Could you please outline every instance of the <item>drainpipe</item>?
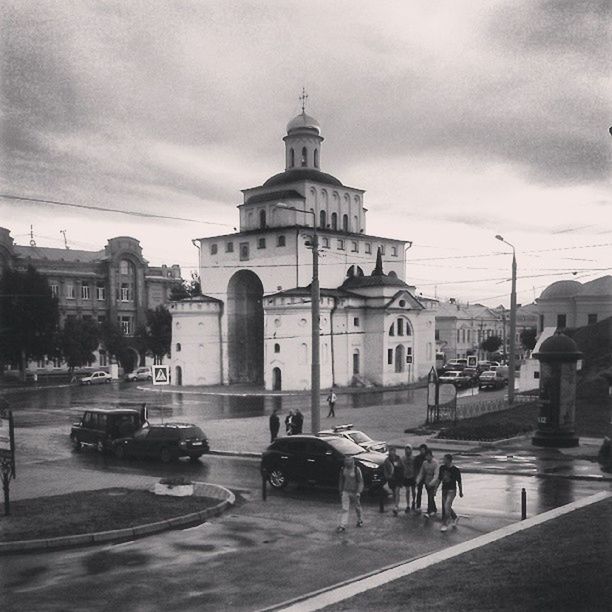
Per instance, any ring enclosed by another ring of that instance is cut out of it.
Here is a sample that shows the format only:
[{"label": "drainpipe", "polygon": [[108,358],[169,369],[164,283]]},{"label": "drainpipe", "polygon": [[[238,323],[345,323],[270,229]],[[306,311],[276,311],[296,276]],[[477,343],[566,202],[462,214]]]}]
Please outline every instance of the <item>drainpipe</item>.
[{"label": "drainpipe", "polygon": [[334,343],[334,337],[333,316],[337,308],[337,297],[333,296],[334,304],[330,312],[330,354],[331,362],[332,382],[332,386],[335,386],[335,366]]},{"label": "drainpipe", "polygon": [[296,261],[296,287],[299,287],[299,234],[300,230],[296,227],[295,245]]},{"label": "drainpipe", "polygon": [[223,361],[224,357],[223,346],[222,325],[223,307],[224,305],[222,301],[219,306],[218,327],[219,346],[220,372],[220,377],[219,384],[224,385],[224,365]]}]

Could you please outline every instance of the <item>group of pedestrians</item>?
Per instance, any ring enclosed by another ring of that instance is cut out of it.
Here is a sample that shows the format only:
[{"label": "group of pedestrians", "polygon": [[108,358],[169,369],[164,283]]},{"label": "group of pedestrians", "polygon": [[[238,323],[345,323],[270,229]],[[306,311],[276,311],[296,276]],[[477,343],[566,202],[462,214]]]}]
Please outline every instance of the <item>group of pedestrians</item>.
[{"label": "group of pedestrians", "polygon": [[[441,484],[442,496],[442,520],[441,531],[448,531],[449,519],[455,528],[459,519],[452,507],[457,492],[463,498],[463,490],[460,470],[453,463],[452,455],[446,454],[441,465],[434,459],[432,451],[423,443],[415,457],[411,444],[405,446],[403,455],[399,455],[395,447],[390,447],[388,456],[383,465],[384,475],[393,497],[393,516],[399,516],[403,492],[405,496],[405,514],[421,514],[423,488],[427,496],[427,510],[424,515],[426,519],[433,519],[437,513],[436,496]],[[360,497],[363,487],[363,476],[353,457],[347,457],[340,473],[339,484],[342,507],[342,512],[338,532],[345,531],[348,520],[350,505],[353,503],[357,517],[357,528],[363,525]]]},{"label": "group of pedestrians", "polygon": [[[304,417],[302,412],[298,409],[291,409],[285,419],[286,436],[301,434],[303,430]],[[280,428],[279,408],[275,408],[269,418],[269,425],[271,440],[271,442],[274,442],[278,436]]]}]

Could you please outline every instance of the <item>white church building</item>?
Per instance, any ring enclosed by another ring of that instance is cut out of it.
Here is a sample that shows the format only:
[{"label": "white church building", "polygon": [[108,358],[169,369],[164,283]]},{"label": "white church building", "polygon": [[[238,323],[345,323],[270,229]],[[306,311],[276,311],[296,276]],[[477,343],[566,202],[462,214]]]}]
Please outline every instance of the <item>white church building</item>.
[{"label": "white church building", "polygon": [[244,201],[240,206],[240,232],[197,239],[202,296],[172,303],[172,381],[179,385],[204,385],[245,383],[262,385],[267,389],[310,389],[311,327],[310,285],[313,272],[311,245],[312,227],[316,222],[319,245],[321,386],[325,387],[370,384],[385,386],[409,383],[428,374],[435,361],[435,334],[434,311],[425,308],[414,295],[414,287],[405,282],[406,242],[367,234],[363,190],[344,185],[340,180],[320,170],[322,137],[318,121],[303,112],[289,122],[285,138],[285,170],[256,187],[243,190]]}]

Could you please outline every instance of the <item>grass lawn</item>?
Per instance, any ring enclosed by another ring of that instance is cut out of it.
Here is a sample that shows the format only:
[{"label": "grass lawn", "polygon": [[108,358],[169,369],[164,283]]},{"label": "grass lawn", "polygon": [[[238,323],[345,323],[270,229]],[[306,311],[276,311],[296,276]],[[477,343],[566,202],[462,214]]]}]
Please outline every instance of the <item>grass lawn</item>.
[{"label": "grass lawn", "polygon": [[100,490],[76,492],[70,494],[15,501],[10,504],[11,516],[0,516],[0,541],[9,541],[55,537],[126,528],[168,519],[203,510],[218,503],[219,500],[197,496],[182,497],[158,496],[146,490],[137,490],[122,488],[112,488]]},{"label": "grass lawn", "polygon": [[372,610],[398,611],[402,610],[513,611],[589,611],[610,610],[612,599],[612,500],[608,499],[549,522],[449,560],[326,608],[327,612],[343,610],[359,611]]},{"label": "grass lawn", "polygon": [[[442,423],[443,430],[439,433],[438,437],[444,439],[471,440],[484,440],[489,441],[509,438],[527,433],[535,429],[539,410],[536,403],[522,403],[519,396],[516,405],[510,409],[461,420],[456,423]],[[576,431],[579,436],[596,437],[603,437],[609,430],[611,402],[607,399],[600,400],[578,399],[576,403]]]}]

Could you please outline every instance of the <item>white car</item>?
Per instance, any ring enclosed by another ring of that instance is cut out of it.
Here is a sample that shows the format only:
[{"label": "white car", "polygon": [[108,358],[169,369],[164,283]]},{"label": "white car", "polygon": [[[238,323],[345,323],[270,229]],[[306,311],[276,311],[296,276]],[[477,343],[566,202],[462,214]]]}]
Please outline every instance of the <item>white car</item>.
[{"label": "white car", "polygon": [[145,381],[152,380],[152,372],[150,367],[144,366],[145,367],[140,367],[129,373],[124,376],[125,380],[130,382],[137,381]]},{"label": "white car", "polygon": [[110,383],[112,379],[111,375],[106,372],[102,371],[97,371],[89,375],[84,377],[79,380],[80,384],[84,385],[88,385],[106,383]]},{"label": "white car", "polygon": [[357,444],[369,452],[374,451],[376,452],[387,453],[387,443],[383,441],[376,441],[371,438],[361,431],[352,429],[352,424],[336,426],[328,430],[323,430],[318,433],[318,437],[343,437]]}]

